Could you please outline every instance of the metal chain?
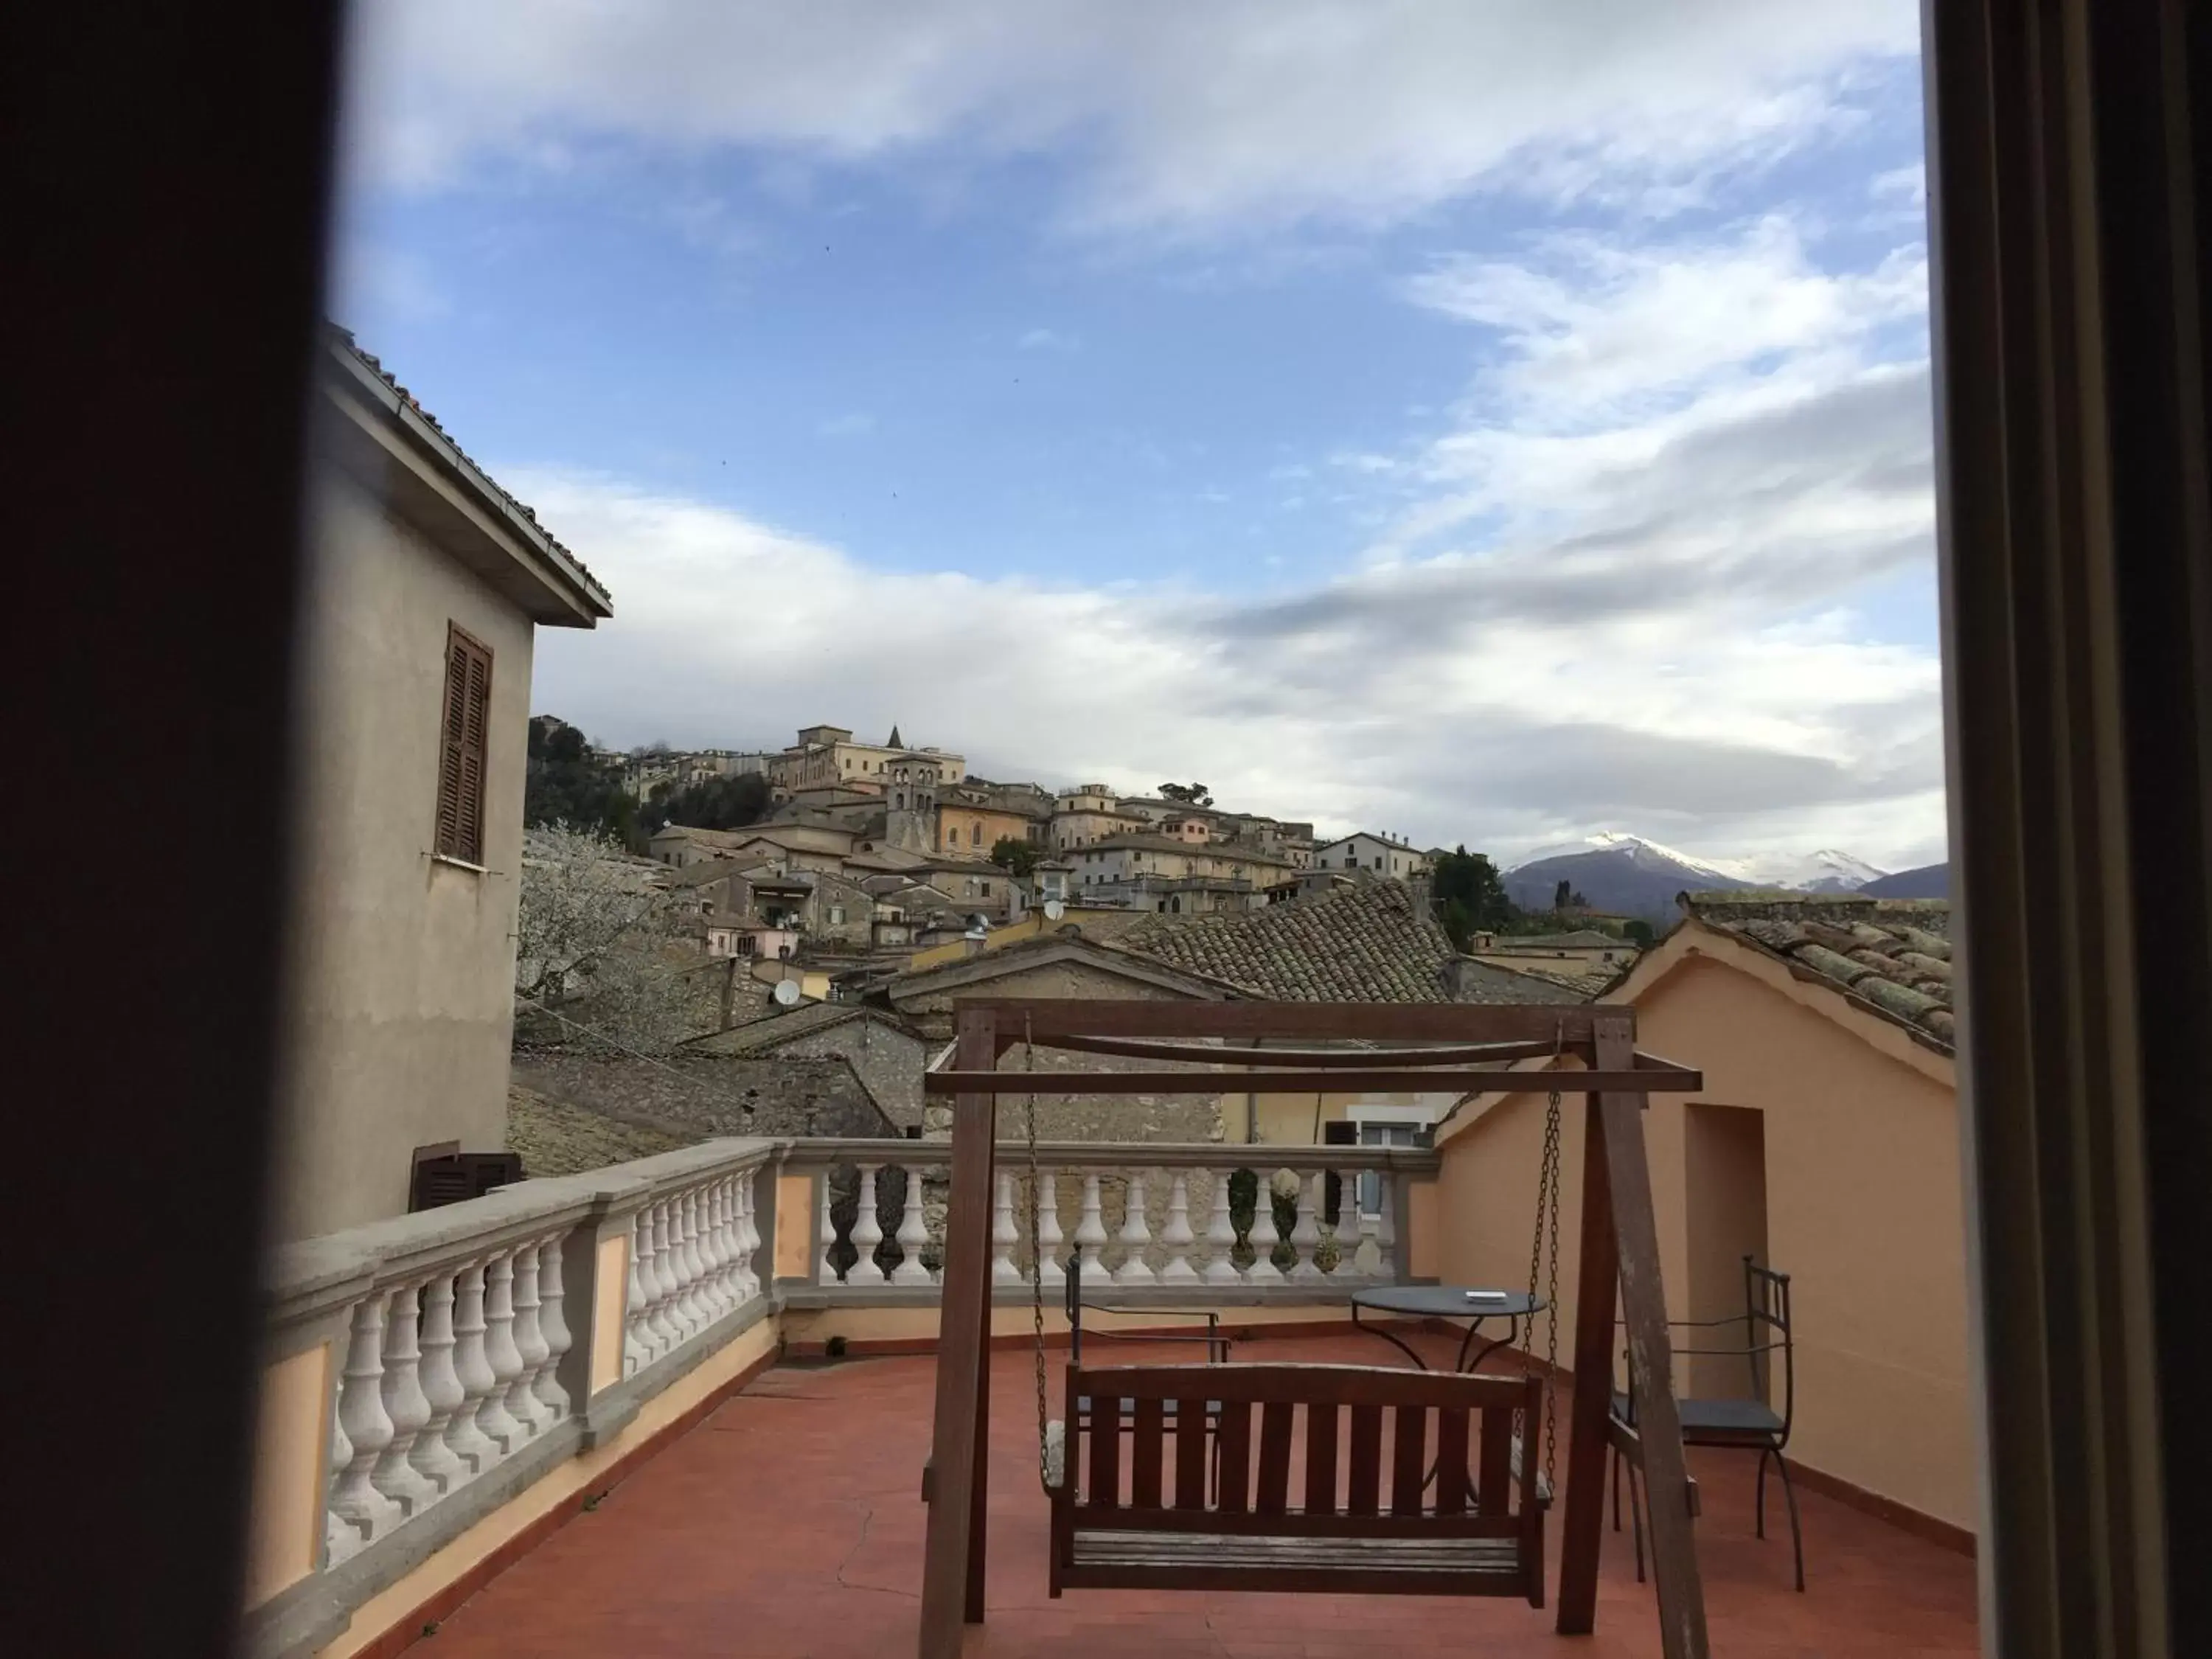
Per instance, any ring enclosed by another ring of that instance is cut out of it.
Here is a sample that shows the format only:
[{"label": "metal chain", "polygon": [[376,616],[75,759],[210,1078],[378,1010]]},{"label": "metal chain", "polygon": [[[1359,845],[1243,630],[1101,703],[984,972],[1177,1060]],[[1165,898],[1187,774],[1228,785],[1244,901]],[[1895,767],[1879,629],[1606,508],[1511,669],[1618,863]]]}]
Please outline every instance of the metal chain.
[{"label": "metal chain", "polygon": [[[1031,1259],[1030,1282],[1034,1336],[1033,1358],[1040,1480],[1049,1494],[1048,1384],[1042,1295],[1041,1224],[1041,1180],[1038,1163],[1034,1081],[1024,1099],[1024,1134],[1030,1184],[1026,1220]],[[1024,1072],[1034,1074],[1031,1017],[1024,1014]]]},{"label": "metal chain", "polygon": [[1532,1309],[1537,1298],[1540,1271],[1549,1259],[1544,1315],[1547,1328],[1546,1370],[1543,1389],[1544,1415],[1544,1474],[1548,1484],[1555,1474],[1557,1346],[1558,1343],[1559,1194],[1561,1154],[1561,1096],[1556,1089],[1549,1093],[1528,1269],[1528,1297]]},{"label": "metal chain", "polygon": [[1550,1094],[1547,1108],[1544,1163],[1547,1188],[1546,1205],[1549,1217],[1547,1373],[1544,1388],[1545,1424],[1544,1471],[1547,1482],[1556,1492],[1555,1464],[1556,1430],[1556,1395],[1559,1254],[1559,1192],[1561,1154],[1561,1100],[1556,1089]]}]

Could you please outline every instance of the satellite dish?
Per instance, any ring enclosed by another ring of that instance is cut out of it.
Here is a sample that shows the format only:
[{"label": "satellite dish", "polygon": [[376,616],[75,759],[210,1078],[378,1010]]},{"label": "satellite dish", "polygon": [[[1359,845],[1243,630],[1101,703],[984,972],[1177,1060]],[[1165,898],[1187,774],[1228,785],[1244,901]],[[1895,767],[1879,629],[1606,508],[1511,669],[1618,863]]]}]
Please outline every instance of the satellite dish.
[{"label": "satellite dish", "polygon": [[783,1006],[791,1006],[801,1000],[801,988],[797,981],[787,979],[776,981],[772,994],[775,1002]]},{"label": "satellite dish", "polygon": [[1065,915],[1066,907],[1063,902],[1056,898],[1048,900],[1043,906],[1043,913],[1048,920],[1056,921]]}]

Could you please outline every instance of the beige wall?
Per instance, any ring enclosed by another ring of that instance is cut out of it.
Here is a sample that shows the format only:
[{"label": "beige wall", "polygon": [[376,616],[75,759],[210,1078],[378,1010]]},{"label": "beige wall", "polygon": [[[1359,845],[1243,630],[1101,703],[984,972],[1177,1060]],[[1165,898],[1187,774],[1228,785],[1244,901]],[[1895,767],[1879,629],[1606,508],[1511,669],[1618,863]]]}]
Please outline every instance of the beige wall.
[{"label": "beige wall", "polygon": [[[288,1054],[275,1224],[281,1240],[321,1234],[405,1211],[413,1147],[453,1139],[465,1150],[496,1150],[503,1141],[532,626],[517,608],[383,509],[356,484],[325,469],[303,621],[302,723],[298,737],[296,905],[287,988]],[[431,858],[447,625],[452,621],[494,652],[483,872]]]},{"label": "beige wall", "polygon": [[[1635,994],[1640,1046],[1703,1071],[1706,1087],[1695,1101],[1759,1112],[1764,1152],[1765,1233],[1771,1265],[1792,1274],[1796,1329],[1796,1424],[1790,1452],[1808,1464],[1964,1528],[1977,1524],[1976,1482],[1969,1395],[1964,1228],[1954,1090],[1948,1060],[1915,1048],[1895,1029],[1741,952],[1716,945]],[[1509,1285],[1525,1283],[1542,1127],[1544,1097],[1521,1094],[1440,1131],[1442,1276],[1453,1283]],[[1692,1103],[1656,1097],[1644,1115],[1670,1317],[1718,1300],[1716,1260],[1747,1231],[1741,1179],[1704,1194],[1689,1183],[1741,1164],[1743,1148],[1690,1129]],[[1565,1111],[1560,1361],[1571,1364],[1584,1108],[1581,1097],[1567,1096]],[[1718,1206],[1692,1225],[1692,1206]]]},{"label": "beige wall", "polygon": [[252,1608],[316,1570],[321,1555],[327,1481],[333,1355],[331,1343],[322,1341],[270,1364],[263,1372],[257,1408],[257,1429],[242,1606]]}]

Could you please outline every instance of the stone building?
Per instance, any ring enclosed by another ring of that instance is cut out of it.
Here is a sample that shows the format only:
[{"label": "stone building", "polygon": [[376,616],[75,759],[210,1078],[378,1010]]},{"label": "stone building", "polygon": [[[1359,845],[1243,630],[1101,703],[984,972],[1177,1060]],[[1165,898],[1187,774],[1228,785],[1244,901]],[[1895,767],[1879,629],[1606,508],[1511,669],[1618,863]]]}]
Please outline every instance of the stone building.
[{"label": "stone building", "polygon": [[839,1060],[848,1065],[896,1133],[921,1127],[924,1117],[921,1085],[926,1045],[918,1030],[896,1015],[860,1004],[829,1002],[776,1012],[727,1030],[702,1036],[684,1046],[685,1054],[763,1060]]}]

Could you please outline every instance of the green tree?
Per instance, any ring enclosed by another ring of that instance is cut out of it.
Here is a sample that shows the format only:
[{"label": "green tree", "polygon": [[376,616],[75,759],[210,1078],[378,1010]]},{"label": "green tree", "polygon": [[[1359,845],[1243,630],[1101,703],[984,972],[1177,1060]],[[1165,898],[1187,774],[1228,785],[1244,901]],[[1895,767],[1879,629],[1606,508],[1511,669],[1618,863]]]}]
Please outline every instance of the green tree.
[{"label": "green tree", "polygon": [[1028,840],[1003,836],[995,842],[989,854],[989,861],[1019,878],[1026,878],[1031,875],[1042,856],[1042,849]]},{"label": "green tree", "polygon": [[759,773],[710,776],[693,782],[670,787],[656,786],[638,815],[638,824],[647,836],[668,824],[708,830],[732,830],[758,823],[767,813],[771,804],[769,781]]},{"label": "green tree", "polygon": [[1643,920],[1631,918],[1625,924],[1622,930],[1625,938],[1642,947],[1650,948],[1655,942],[1654,932],[1650,923]]},{"label": "green tree", "polygon": [[1158,785],[1158,792],[1162,798],[1201,807],[1208,807],[1213,805],[1213,799],[1206,786],[1202,783],[1183,784],[1170,782]]},{"label": "green tree", "polygon": [[1553,908],[1555,912],[1565,911],[1572,901],[1571,884],[1570,880],[1563,878],[1557,883],[1554,892]]},{"label": "green tree", "polygon": [[1452,853],[1440,855],[1431,880],[1440,921],[1456,949],[1465,951],[1476,932],[1508,930],[1519,915],[1506,895],[1502,880],[1492,861],[1485,854],[1468,853],[1463,845]]},{"label": "green tree", "polygon": [[562,823],[592,835],[613,837],[628,844],[634,836],[637,803],[623,787],[619,767],[593,760],[583,731],[553,715],[538,715],[529,723],[526,775],[525,823],[528,829]]}]

